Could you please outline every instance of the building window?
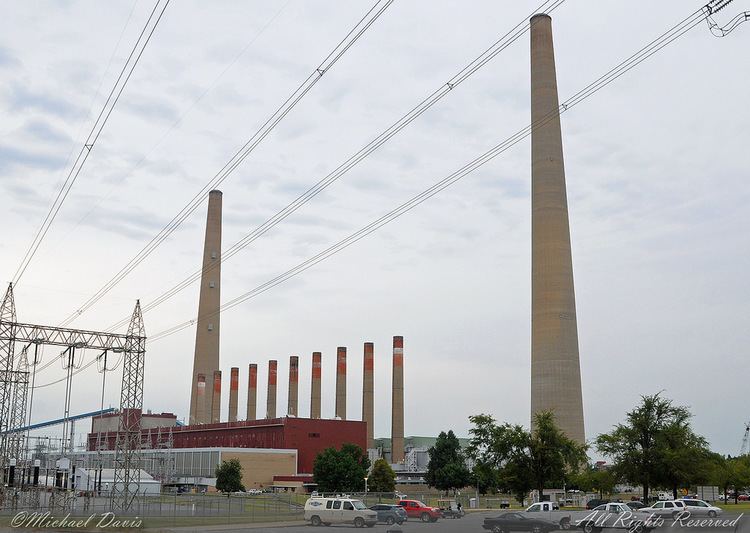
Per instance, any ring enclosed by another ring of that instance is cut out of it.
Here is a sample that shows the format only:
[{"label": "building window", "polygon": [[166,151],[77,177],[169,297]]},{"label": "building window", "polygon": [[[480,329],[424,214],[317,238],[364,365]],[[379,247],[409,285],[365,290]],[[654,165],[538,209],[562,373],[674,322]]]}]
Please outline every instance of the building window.
[{"label": "building window", "polygon": [[308,437],[311,438],[320,438],[320,433],[308,433]]}]

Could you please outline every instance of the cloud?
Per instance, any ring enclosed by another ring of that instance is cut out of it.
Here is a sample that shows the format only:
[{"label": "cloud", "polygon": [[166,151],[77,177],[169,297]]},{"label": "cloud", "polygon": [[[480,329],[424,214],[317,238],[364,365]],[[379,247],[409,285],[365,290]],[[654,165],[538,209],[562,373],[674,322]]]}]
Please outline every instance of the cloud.
[{"label": "cloud", "polygon": [[19,60],[13,55],[11,53],[8,49],[0,46],[0,67],[14,67],[20,64]]},{"label": "cloud", "polygon": [[83,113],[82,109],[76,105],[66,100],[43,91],[35,91],[19,83],[11,83],[6,101],[11,111],[17,112],[22,111],[34,110],[68,119],[73,118],[80,117]]},{"label": "cloud", "polygon": [[58,129],[48,122],[41,119],[32,119],[27,121],[22,128],[23,133],[31,137],[35,142],[44,141],[52,143],[68,143],[72,140],[66,133]]},{"label": "cloud", "polygon": [[25,150],[5,145],[0,145],[0,173],[19,167],[34,168],[48,170],[58,170],[62,168],[65,163],[65,159],[57,155],[46,154],[32,149]]},{"label": "cloud", "polygon": [[152,98],[142,95],[131,95],[123,103],[123,109],[131,112],[139,116],[150,120],[155,119],[167,122],[175,122],[179,117],[179,110],[167,100],[159,98]]}]

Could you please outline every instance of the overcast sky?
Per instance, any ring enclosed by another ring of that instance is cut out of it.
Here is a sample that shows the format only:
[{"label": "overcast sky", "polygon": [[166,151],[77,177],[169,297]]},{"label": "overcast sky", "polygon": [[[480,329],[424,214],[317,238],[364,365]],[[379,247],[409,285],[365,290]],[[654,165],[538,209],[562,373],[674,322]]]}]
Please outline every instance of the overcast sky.
[{"label": "overcast sky", "polygon": [[[748,222],[749,24],[720,40],[701,25],[562,117],[587,436],[592,438],[621,421],[642,395],[660,392],[693,410],[695,427],[720,453],[738,453],[748,413]],[[288,356],[300,355],[300,414],[309,415],[311,351],[323,351],[323,415],[333,417],[335,347],[349,346],[349,418],[361,416],[362,342],[374,341],[376,355],[376,436],[390,435],[390,337],[405,336],[406,435],[433,435],[448,428],[466,436],[469,414],[492,413],[498,420],[528,424],[530,400],[530,144],[527,140],[395,222],[328,261],[222,315],[221,364],[226,376],[223,405],[226,418],[229,367],[240,366],[240,416],[244,416],[247,363],[259,363],[259,406],[265,406],[267,360],[280,359],[279,413],[286,409]],[[167,10],[85,168],[15,294],[19,321],[57,325],[121,268],[215,174],[372,5],[372,1],[205,2],[174,0]],[[223,185],[225,250],[350,156],[534,10],[540,2],[464,2],[397,0]],[[153,5],[139,2],[4,2],[0,26],[0,279],[9,282],[60,185]],[[223,266],[222,300],[228,300],[277,275],[375,219],[529,124],[529,43],[527,34],[320,196]],[[699,1],[568,1],[552,15],[560,97],[565,99],[701,6]],[[131,313],[136,297],[146,304],[200,266],[206,213],[204,205],[124,281],[73,326],[101,330]],[[187,417],[195,332],[192,328],[148,345],[143,407]],[[194,285],[144,317],[150,336],[196,315],[198,286]],[[76,377],[72,412],[98,409],[101,377],[93,367]],[[36,391],[33,421],[61,417],[63,383]],[[106,403],[118,406],[120,368],[107,378]],[[750,7],[749,0],[738,0],[718,16],[720,22]],[[37,384],[63,376],[58,363],[39,373]],[[48,347],[44,363],[59,352]]]}]

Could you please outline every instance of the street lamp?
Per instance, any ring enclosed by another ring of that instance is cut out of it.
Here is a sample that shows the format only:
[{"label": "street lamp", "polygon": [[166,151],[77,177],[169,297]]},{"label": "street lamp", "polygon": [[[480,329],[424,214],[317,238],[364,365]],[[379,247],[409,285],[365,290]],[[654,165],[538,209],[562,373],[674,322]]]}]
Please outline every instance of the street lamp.
[{"label": "street lamp", "polygon": [[365,485],[365,496],[366,496],[368,491],[368,487],[367,483],[368,481],[368,477],[364,477]]}]

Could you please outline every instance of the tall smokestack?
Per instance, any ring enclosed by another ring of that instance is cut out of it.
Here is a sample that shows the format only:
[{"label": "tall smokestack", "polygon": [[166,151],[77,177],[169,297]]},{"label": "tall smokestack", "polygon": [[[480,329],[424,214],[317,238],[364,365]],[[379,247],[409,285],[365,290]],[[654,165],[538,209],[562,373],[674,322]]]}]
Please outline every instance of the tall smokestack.
[{"label": "tall smokestack", "polygon": [[216,369],[213,373],[213,389],[212,402],[211,423],[216,423],[220,422],[220,418],[221,412],[220,413],[221,399],[221,388],[222,372]]},{"label": "tall smokestack", "polygon": [[403,365],[403,336],[393,336],[393,367],[392,390],[392,423],[391,446],[391,462],[395,464],[403,462],[404,458],[404,388]]},{"label": "tall smokestack", "polygon": [[299,370],[299,356],[290,356],[289,376],[288,395],[288,407],[287,411],[289,416],[298,416],[298,392]]},{"label": "tall smokestack", "polygon": [[367,425],[367,449],[374,449],[374,352],[374,344],[371,342],[365,342],[364,346],[363,379],[362,419]]},{"label": "tall smokestack", "polygon": [[[196,381],[196,385],[195,396],[197,401],[196,406],[198,407],[198,411],[196,414],[195,420],[202,420],[206,419],[204,411],[206,407],[207,403],[205,400],[206,392],[206,376],[203,374],[198,374]],[[199,422],[192,422],[195,423],[201,423]]]},{"label": "tall smokestack", "polygon": [[255,420],[257,417],[257,364],[249,364],[248,392],[247,403],[247,409],[246,420]]},{"label": "tall smokestack", "polygon": [[532,130],[532,338],[531,363],[531,402],[532,428],[534,413],[553,409],[559,427],[572,439],[583,444],[585,439],[574,286],[566,189],[551,21],[549,15],[539,14],[531,17],[531,107],[532,123],[540,125]]},{"label": "tall smokestack", "polygon": [[347,411],[346,404],[346,396],[347,392],[346,381],[347,374],[346,355],[347,350],[346,347],[337,347],[337,354],[336,390],[335,403],[335,416],[342,420],[346,420],[346,415]]},{"label": "tall smokestack", "polygon": [[229,407],[229,416],[228,420],[231,422],[237,422],[238,400],[238,393],[239,371],[239,367],[231,367],[230,376],[230,384]]},{"label": "tall smokestack", "polygon": [[276,418],[277,381],[277,360],[270,360],[268,366],[268,376],[267,399],[267,406],[266,417],[267,419]]},{"label": "tall smokestack", "polygon": [[[198,374],[211,377],[219,367],[220,316],[219,312],[221,279],[221,247],[222,191],[214,190],[209,193],[208,210],[203,253],[202,270],[194,355],[192,384],[196,382]],[[198,407],[196,403],[198,391],[194,389],[191,393],[190,413],[189,417],[190,423],[207,423],[211,421],[212,413],[221,405],[213,406],[213,395],[204,399],[208,404],[200,411],[204,414],[202,419],[197,418]]]},{"label": "tall smokestack", "polygon": [[310,419],[321,419],[321,381],[322,369],[321,364],[322,356],[321,352],[313,352],[312,357],[311,397],[311,404]]}]

